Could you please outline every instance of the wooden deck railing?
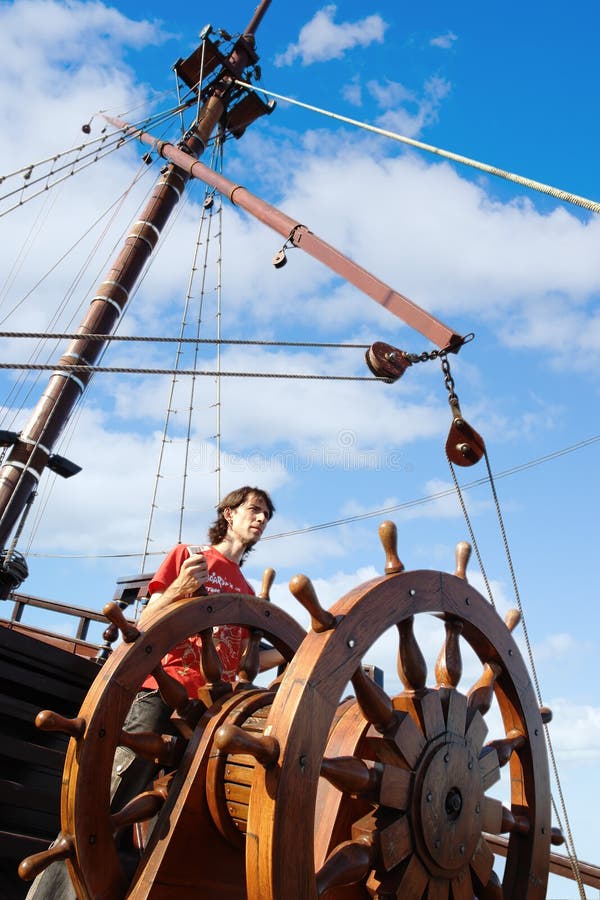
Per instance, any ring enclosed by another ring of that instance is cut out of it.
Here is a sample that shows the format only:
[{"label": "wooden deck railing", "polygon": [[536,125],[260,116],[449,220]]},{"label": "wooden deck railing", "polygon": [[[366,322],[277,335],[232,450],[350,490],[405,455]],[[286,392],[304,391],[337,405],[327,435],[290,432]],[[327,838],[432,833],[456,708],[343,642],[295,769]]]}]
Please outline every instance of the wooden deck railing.
[{"label": "wooden deck railing", "polygon": [[[49,600],[16,591],[8,600],[0,602],[0,625],[31,636],[45,643],[51,644],[79,655],[90,657],[100,654],[100,660],[106,657],[118,635],[113,626],[109,625],[102,612],[61,602]],[[124,577],[118,580],[112,600],[117,601],[123,610],[145,597],[151,574]],[[76,621],[74,633],[62,633],[56,628],[34,625],[23,621],[24,614],[31,609],[44,610],[62,617],[66,616]],[[105,626],[103,636],[104,642],[88,640],[91,623],[100,623]]]}]

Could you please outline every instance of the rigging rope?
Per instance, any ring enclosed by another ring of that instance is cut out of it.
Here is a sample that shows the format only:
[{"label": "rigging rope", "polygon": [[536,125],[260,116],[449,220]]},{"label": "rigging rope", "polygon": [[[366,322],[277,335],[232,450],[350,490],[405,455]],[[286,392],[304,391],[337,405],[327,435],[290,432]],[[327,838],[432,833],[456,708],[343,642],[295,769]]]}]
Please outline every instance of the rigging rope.
[{"label": "rigging rope", "polygon": [[[184,462],[178,533],[178,542],[182,537],[187,474],[187,465],[191,435],[194,389],[195,379],[197,375],[196,363],[198,356],[202,318],[202,298],[204,294],[204,280],[206,273],[206,258],[203,270],[203,280],[200,305],[196,319],[196,338],[184,338],[192,297],[192,290],[196,275],[199,250],[202,245],[201,239],[206,221],[208,216],[208,237],[205,243],[205,255],[208,251],[212,218],[208,213],[208,208],[203,204],[194,248],[194,252],[178,337],[170,340],[177,343],[175,361],[166,409],[150,507],[142,563],[143,568],[153,539],[151,535],[155,512],[158,508],[157,500],[160,481],[164,477],[162,471],[164,456],[169,441],[168,434],[172,416],[177,414],[174,404],[175,391],[179,376],[183,371],[179,366],[185,344],[193,344],[194,364],[188,412],[187,433],[185,440]],[[205,198],[208,194],[208,189],[204,190]],[[214,163],[214,148],[212,164]]]},{"label": "rigging rope", "polygon": [[[62,312],[66,310],[69,301],[82,278],[85,270],[90,264],[93,255],[97,253],[101,243],[124,203],[131,190],[139,180],[146,167],[142,165],[129,186],[111,206],[99,217],[95,221],[81,238],[77,240],[65,254],[36,283],[12,308],[2,321],[4,322],[20,307],[57,267],[102,220],[111,211],[111,218],[105,225],[103,230],[96,240],[93,249],[87,254],[87,261],[79,268],[79,273],[75,276],[58,307],[54,312],[47,326],[49,328],[56,324]],[[29,382],[29,387],[24,398],[22,393],[27,382],[25,372],[12,387],[6,402],[7,406],[4,419],[10,411],[8,404],[21,393],[20,407],[13,409],[13,423],[29,399],[36,385],[39,381],[39,377]],[[30,354],[29,361],[34,363],[42,354],[44,347],[41,342],[37,348]],[[73,311],[70,320],[66,325],[71,325],[74,321],[76,315],[81,309],[85,301],[85,295]],[[53,340],[58,340],[58,334],[50,332],[39,333],[39,338],[49,338]],[[49,361],[54,351],[49,347],[45,357]],[[113,247],[108,256],[114,251]]]},{"label": "rigging rope", "polygon": [[[28,164],[7,174],[0,176],[0,185],[11,178],[22,175],[24,180],[30,181],[31,173],[37,168],[57,161],[62,158],[93,147],[98,144],[105,145],[109,140],[114,139],[115,143],[121,145],[126,142],[120,129],[107,133],[104,128],[102,135],[55,154],[33,163]],[[160,112],[153,116],[148,116],[136,123],[136,127],[143,129],[154,127],[167,123],[172,119],[183,109],[189,107],[190,101],[168,110]],[[69,166],[67,162],[63,167],[52,171],[58,171]],[[91,154],[91,150],[86,156]]]},{"label": "rigging rope", "polygon": [[[487,470],[487,481],[491,490],[512,583],[513,591],[519,612],[531,675],[539,707],[543,707],[542,694],[538,678],[522,602],[503,517],[487,450],[484,446],[483,452]],[[581,896],[585,900],[585,893],[574,842],[555,757],[547,721],[544,724],[546,740],[554,778],[561,804],[561,808],[566,828],[566,843],[569,859]],[[476,555],[491,605],[496,606],[460,486],[452,461],[446,448],[446,457],[456,492]],[[453,415],[460,414],[457,397],[454,391],[454,384],[446,354],[442,356],[442,370],[445,374],[446,387],[450,394],[449,399]],[[553,797],[551,797],[553,808],[560,824],[560,817]]]},{"label": "rigging rope", "polygon": [[[456,491],[454,486],[426,496],[342,518],[297,529],[263,536],[260,543],[301,535],[354,523],[377,517],[388,516],[392,513],[410,509],[454,495]],[[496,473],[494,477],[496,481],[517,474],[600,442],[600,434],[597,434],[576,443]],[[35,553],[29,554],[35,558],[56,559],[98,559],[137,558],[141,555],[138,551],[120,554],[55,554]],[[462,484],[462,491],[489,484],[489,475]],[[151,555],[165,554],[168,549],[153,551]]]},{"label": "rigging rope", "polygon": [[[88,255],[87,260],[81,267],[78,274],[65,295],[61,305],[53,317],[48,327],[52,326],[57,321],[62,309],[66,309],[67,302],[74,292],[76,286],[81,280],[85,270],[89,267],[92,257],[97,252],[109,226],[106,225],[102,234],[97,240],[94,248]],[[34,520],[29,534],[28,547],[31,546],[42,518],[42,514],[49,500],[52,489],[56,481],[56,477],[45,480],[37,509],[38,513]],[[74,433],[76,424],[82,413],[84,403],[80,402],[79,406],[71,420],[60,441],[60,446],[69,443]],[[140,168],[128,188],[120,197],[118,203],[112,205],[113,220],[118,210],[114,207],[120,206],[140,177],[142,172],[147,171],[147,167],[140,163]],[[129,297],[130,302],[143,282],[155,257],[153,256]],[[72,326],[77,313],[86,302],[86,292],[82,290],[82,298],[77,308],[71,315],[71,320],[67,323],[67,327]],[[47,365],[41,366],[32,366],[40,372],[45,370],[60,371],[60,366]],[[102,360],[108,348],[108,344],[101,349],[99,360]],[[19,483],[28,470],[29,464],[24,467],[19,477]],[[33,380],[30,385],[26,400],[30,395],[37,380]],[[42,344],[30,358],[40,355],[43,349]],[[121,325],[129,305],[123,311],[119,324]],[[112,257],[115,250],[115,244],[107,254]],[[173,216],[169,223],[171,228],[177,216]],[[100,267],[106,267],[108,260],[104,260]],[[95,283],[100,277],[99,272],[93,279]],[[184,203],[179,206],[177,213],[179,214]],[[18,408],[14,413],[14,419],[19,412]],[[125,230],[129,232],[131,221]],[[52,417],[56,409],[56,405],[51,412]],[[121,238],[122,237],[115,240],[117,244]],[[27,371],[28,367],[24,367],[23,371]],[[20,406],[23,408],[24,400]],[[160,238],[165,238],[163,233]],[[162,232],[168,232],[167,228]],[[50,350],[48,356],[52,355]],[[50,335],[55,338],[54,334]]]},{"label": "rigging rope", "polygon": [[[46,272],[11,309],[0,321],[0,325],[7,321],[19,308],[43,283],[49,276],[99,224],[112,210],[113,220],[116,212],[122,205],[136,183],[140,180],[141,174],[145,169],[145,166],[134,178],[132,182],[122,193],[88,228],[71,246]],[[75,333],[33,332],[29,333],[21,332],[4,332],[1,336],[19,338],[24,337],[46,339],[77,339],[82,335]],[[104,335],[97,338],[103,340],[114,339],[114,335]],[[92,339],[96,339],[96,336],[88,336]]]},{"label": "rigging rope", "polygon": [[[340,342],[319,342],[281,341],[250,339],[195,338],[156,336],[134,336],[111,334],[85,334],[86,340],[164,343],[220,345],[262,346],[285,347],[358,349],[365,350],[370,348],[371,344],[359,344]],[[54,332],[30,332],[0,331],[0,338],[26,338],[77,339],[81,337],[81,333],[73,332],[58,333]]]},{"label": "rigging rope", "polygon": [[[223,259],[223,200],[222,195],[218,194],[218,218],[219,222],[218,233],[217,274],[216,297],[216,365],[218,374],[216,378],[215,391],[215,477],[216,505],[217,507],[222,499],[221,488],[222,455],[221,440],[222,435],[221,430],[222,425],[221,362],[222,327],[223,273],[222,265]],[[221,127],[219,134],[220,139],[217,144],[219,151],[220,172],[222,171],[223,157],[224,135]],[[211,198],[213,203],[217,192],[210,192],[207,196]]]},{"label": "rigging rope", "polygon": [[[58,307],[54,312],[47,327],[49,328],[56,324],[62,312],[66,310],[69,302],[89,265],[92,258],[99,248],[102,239],[100,235],[95,244],[95,248],[88,253],[87,260],[80,267]],[[55,366],[30,363],[22,366],[21,371],[38,371],[38,377],[29,382],[29,386],[25,398],[21,397],[21,408],[12,410],[13,424],[29,398],[35,386],[39,380],[39,374],[45,369],[59,371]],[[3,518],[7,515],[18,495],[18,488],[30,469],[34,457],[33,451],[28,460],[21,470],[14,490],[6,507],[3,512]],[[52,487],[55,483],[56,478],[46,480],[40,499],[42,508],[46,507]],[[22,393],[28,383],[24,377],[16,382],[11,389],[10,396]],[[71,319],[67,323],[67,327],[72,325],[76,315],[85,302],[85,293],[78,305],[71,315]],[[29,544],[30,546],[40,521],[40,514],[34,520],[30,533]],[[41,341],[37,348],[30,356],[30,360],[39,358],[45,348]],[[58,403],[55,403],[47,417],[47,424],[51,422],[58,409]],[[4,416],[5,420],[11,411],[7,406]],[[107,348],[103,347],[99,359],[102,359]],[[49,358],[53,351],[49,348],[45,357]],[[67,380],[61,388],[61,394],[67,387]],[[38,437],[33,449],[34,451],[42,437]],[[139,177],[139,175],[133,179],[130,189]],[[122,203],[127,192],[120,197]],[[116,214],[113,203],[113,219]],[[74,425],[74,420],[71,421],[71,430]],[[108,224],[104,230],[106,234]]]},{"label": "rigging rope", "polygon": [[[19,199],[10,206],[0,212],[0,217],[5,215],[67,180],[70,177],[80,172],[137,139],[137,135],[123,136],[122,130],[119,129],[60,153],[0,177],[0,184],[21,174],[23,181],[19,186],[0,195],[0,202],[20,194]],[[189,107],[190,101],[173,109],[160,113],[153,117],[148,117],[140,122],[140,127],[155,127],[170,123],[180,110]],[[37,168],[51,163],[51,169],[34,178],[30,177]],[[56,167],[55,163],[65,157],[70,157],[74,154],[83,154]],[[30,188],[41,184],[39,190],[31,192]],[[148,153],[144,160],[149,161],[150,157]],[[89,148],[89,152],[81,153]],[[57,177],[62,172],[66,173]]]},{"label": "rigging rope", "polygon": [[0,363],[0,370],[6,369],[10,370],[71,372],[75,374],[79,372],[149,375],[180,375],[191,376],[255,378],[305,380],[342,381],[360,381],[389,383],[389,379],[370,376],[358,376],[326,375],[295,373],[249,372],[168,368],[144,368],[74,365],[31,364],[19,363]]},{"label": "rigging rope", "polygon": [[458,480],[455,471],[453,464],[447,454],[446,455],[454,484],[455,491],[460,504],[461,508],[468,530],[472,546],[475,553],[491,606],[495,609],[495,602],[476,538]]},{"label": "rigging rope", "polygon": [[[488,483],[491,490],[508,565],[514,594],[521,618],[521,622],[530,670],[539,707],[543,707],[543,700],[519,589],[501,508],[487,451],[485,448],[484,455],[488,476],[481,481]],[[548,724],[544,723],[545,735],[554,779],[558,793],[566,829],[566,844],[568,855],[581,898],[585,900],[585,892],[569,820]],[[490,586],[454,467],[450,458],[446,452],[447,459],[463,514],[467,525],[491,605],[495,608],[495,604]],[[552,805],[562,831],[562,822],[553,796]]]},{"label": "rigging rope", "polygon": [[595,213],[600,213],[600,203],[592,200],[508,171],[432,145],[335,113],[265,89],[236,79],[238,86],[272,97],[302,108],[408,145],[515,183],[565,202],[579,206]]}]

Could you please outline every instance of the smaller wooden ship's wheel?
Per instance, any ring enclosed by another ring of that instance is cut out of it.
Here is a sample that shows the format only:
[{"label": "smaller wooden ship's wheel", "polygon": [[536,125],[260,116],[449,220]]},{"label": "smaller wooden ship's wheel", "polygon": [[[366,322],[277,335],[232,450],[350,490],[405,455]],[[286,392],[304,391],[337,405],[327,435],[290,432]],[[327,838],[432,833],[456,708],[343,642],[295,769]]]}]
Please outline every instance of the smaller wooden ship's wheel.
[{"label": "smaller wooden ship's wheel", "polygon": [[[467,583],[464,572],[469,545],[458,545],[456,574],[427,571],[404,572],[396,553],[394,523],[382,524],[387,574],[350,591],[328,611],[322,609],[307,577],[297,575],[289,587],[311,613],[313,626],[291,663],[270,712],[263,740],[277,743],[268,763],[256,768],[251,794],[246,843],[248,900],[312,900],[316,898],[406,898],[410,900],[540,900],[545,896],[549,866],[551,801],[543,721],[527,671],[511,632],[520,617],[513,611],[504,623],[489,603]],[[389,630],[398,635],[398,673],[405,690],[392,697],[365,674],[362,664],[373,643]],[[444,621],[445,639],[435,666],[435,684],[428,688],[426,664],[413,628],[415,617],[438,617]],[[469,645],[482,663],[481,677],[467,692],[461,692],[461,641]],[[486,716],[495,698],[501,734],[486,743]],[[507,763],[509,806],[489,794]],[[502,845],[502,833],[509,834],[503,848],[507,858],[502,878],[495,872],[495,850]],[[350,681],[356,696],[340,716],[338,703]]]},{"label": "smaller wooden ship's wheel", "polygon": [[[259,641],[264,636],[289,662],[306,633],[293,619],[266,599],[273,570],[267,570],[261,598],[232,594],[213,594],[178,602],[147,617],[142,632],[127,624],[115,603],[105,608],[105,613],[122,629],[124,640],[97,675],[76,719],[67,721],[46,710],[37,717],[41,728],[65,730],[72,736],[65,761],[61,802],[61,834],[52,849],[23,861],[19,872],[28,880],[53,861],[65,860],[80,900],[118,900],[122,898],[162,898],[176,895],[245,898],[244,832],[249,792],[256,760],[243,754],[230,754],[227,762],[214,747],[215,736],[225,724],[241,729],[243,734],[261,733],[279,682],[268,688],[254,686],[259,667]],[[119,810],[110,810],[110,786],[116,747],[125,746],[149,761],[162,765],[169,772]],[[123,723],[140,685],[150,673],[156,678],[163,697],[175,711],[173,718],[179,736],[124,732]],[[161,657],[181,640],[196,632],[202,635],[202,665],[207,682],[199,699],[189,701],[182,686],[161,669]],[[242,625],[251,633],[235,684],[221,680],[221,666],[212,637],[215,626]],[[157,817],[156,823],[143,849],[134,875],[127,871],[117,845],[124,829]]]}]

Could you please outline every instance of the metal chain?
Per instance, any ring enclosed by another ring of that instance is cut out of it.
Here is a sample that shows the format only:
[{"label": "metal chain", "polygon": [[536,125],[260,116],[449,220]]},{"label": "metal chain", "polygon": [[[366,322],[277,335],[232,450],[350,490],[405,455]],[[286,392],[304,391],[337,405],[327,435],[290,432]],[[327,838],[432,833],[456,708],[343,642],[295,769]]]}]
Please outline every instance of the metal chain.
[{"label": "metal chain", "polygon": [[431,351],[424,351],[419,354],[409,353],[404,350],[402,354],[405,360],[411,364],[421,363],[435,360],[439,358],[443,359],[447,358],[448,352],[456,352],[464,345],[471,342],[475,336],[473,331],[461,338],[459,342],[441,349],[435,349]]},{"label": "metal chain", "polygon": [[435,350],[431,351],[424,351],[419,354],[410,353],[403,351],[403,356],[411,365],[413,364],[425,362],[434,360],[447,352],[444,350]]},{"label": "metal chain", "polygon": [[441,360],[441,367],[444,374],[445,385],[448,392],[448,400],[451,405],[454,403],[458,404],[458,398],[455,392],[455,383],[450,371],[450,365],[446,353],[444,352],[440,354]]}]

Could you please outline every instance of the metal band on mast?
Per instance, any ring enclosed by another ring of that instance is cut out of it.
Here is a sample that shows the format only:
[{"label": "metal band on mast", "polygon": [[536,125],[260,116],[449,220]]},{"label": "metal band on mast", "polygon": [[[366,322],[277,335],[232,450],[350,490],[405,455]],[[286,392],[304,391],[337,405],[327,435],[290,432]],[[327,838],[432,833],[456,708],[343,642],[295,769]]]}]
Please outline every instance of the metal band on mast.
[{"label": "metal band on mast", "polygon": [[[80,471],[78,467],[53,453],[53,448],[92,377],[91,369],[75,374],[62,371],[53,374],[26,425],[20,433],[0,432],[0,443],[11,447],[0,470],[0,548],[5,546],[44,469],[48,466],[66,477]],[[158,180],[151,197],[130,232],[118,257],[97,290],[87,313],[78,330],[81,336],[71,342],[57,364],[95,365],[107,342],[88,339],[91,334],[110,334],[115,330],[139,277],[154,249],[162,231],[190,178],[189,172],[172,162]],[[220,68],[209,86],[210,95],[203,105],[195,125],[186,135],[179,146],[179,151],[188,160],[196,159],[204,150],[217,124],[227,109],[229,93],[235,89],[235,81],[248,65],[257,61],[254,51],[254,32],[270,5],[271,0],[262,0],[243,34],[237,41],[226,59],[219,57]],[[201,90],[198,83],[192,89]]]}]

